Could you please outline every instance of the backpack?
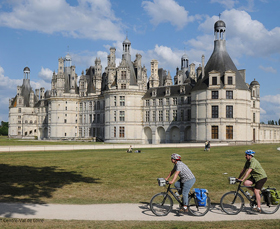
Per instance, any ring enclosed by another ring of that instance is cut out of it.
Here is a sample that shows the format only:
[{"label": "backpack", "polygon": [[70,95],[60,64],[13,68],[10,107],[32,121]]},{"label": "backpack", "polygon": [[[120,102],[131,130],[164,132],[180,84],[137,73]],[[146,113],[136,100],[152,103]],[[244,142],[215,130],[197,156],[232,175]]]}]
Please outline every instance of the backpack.
[{"label": "backpack", "polygon": [[276,188],[269,188],[271,196],[271,204],[274,205],[278,205],[280,202],[280,191],[277,191]]},{"label": "backpack", "polygon": [[209,190],[205,189],[194,188],[194,191],[196,195],[196,197],[198,201],[198,205],[201,206],[206,206],[207,202],[207,197],[208,191]]},{"label": "backpack", "polygon": [[262,190],[262,193],[264,197],[264,199],[267,204],[268,207],[271,203],[273,205],[278,205],[280,202],[280,191],[277,191],[276,188],[272,188],[268,187],[268,188]]}]

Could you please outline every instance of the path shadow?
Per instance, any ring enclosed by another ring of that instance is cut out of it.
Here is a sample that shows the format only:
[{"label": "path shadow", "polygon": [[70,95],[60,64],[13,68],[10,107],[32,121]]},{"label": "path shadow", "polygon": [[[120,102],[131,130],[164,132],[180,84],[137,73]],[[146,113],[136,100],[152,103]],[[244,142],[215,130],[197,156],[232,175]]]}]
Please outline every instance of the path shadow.
[{"label": "path shadow", "polygon": [[20,203],[43,204],[42,198],[51,198],[53,194],[57,189],[61,188],[65,185],[81,182],[88,183],[99,183],[99,179],[97,179],[90,177],[85,177],[79,174],[74,171],[66,171],[55,166],[40,167],[22,166],[17,166],[5,164],[0,164],[0,202],[11,203]]},{"label": "path shadow", "polygon": [[35,215],[36,213],[36,211],[28,207],[28,205],[21,203],[11,203],[13,204],[7,203],[0,203],[0,216],[2,217],[9,218],[13,217],[14,214],[29,215]]}]

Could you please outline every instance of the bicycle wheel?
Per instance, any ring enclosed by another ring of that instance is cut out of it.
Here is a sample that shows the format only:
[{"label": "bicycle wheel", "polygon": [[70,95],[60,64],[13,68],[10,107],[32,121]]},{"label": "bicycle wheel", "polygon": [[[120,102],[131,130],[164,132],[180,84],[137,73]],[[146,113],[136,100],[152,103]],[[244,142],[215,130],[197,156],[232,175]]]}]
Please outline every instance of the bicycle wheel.
[{"label": "bicycle wheel", "polygon": [[231,215],[235,215],[237,214],[243,209],[244,205],[244,200],[242,196],[238,193],[236,195],[236,191],[230,191],[232,192],[225,193],[222,197],[220,201],[220,205],[223,211],[227,214]]},{"label": "bicycle wheel", "polygon": [[203,216],[209,211],[211,204],[210,198],[208,197],[207,196],[206,206],[198,206],[196,197],[192,196],[190,198],[189,196],[188,209],[191,215],[192,214],[194,216]]},{"label": "bicycle wheel", "polygon": [[168,215],[171,210],[172,210],[173,202],[172,198],[166,193],[159,193],[155,195],[154,195],[151,200],[150,203],[150,208],[153,213],[157,216],[164,216]]},{"label": "bicycle wheel", "polygon": [[267,214],[272,214],[276,212],[276,210],[277,212],[280,206],[279,204],[277,205],[267,204],[265,201],[263,194],[261,194],[261,205],[262,213]]}]

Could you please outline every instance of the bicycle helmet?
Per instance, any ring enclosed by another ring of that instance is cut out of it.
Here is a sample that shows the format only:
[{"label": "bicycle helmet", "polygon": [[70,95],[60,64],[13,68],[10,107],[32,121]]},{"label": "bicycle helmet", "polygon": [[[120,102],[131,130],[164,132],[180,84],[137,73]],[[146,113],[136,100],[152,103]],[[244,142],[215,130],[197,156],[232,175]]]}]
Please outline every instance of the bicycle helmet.
[{"label": "bicycle helmet", "polygon": [[246,149],[245,154],[252,156],[254,156],[255,152],[252,150],[247,150]]},{"label": "bicycle helmet", "polygon": [[171,155],[171,159],[177,160],[177,161],[181,160],[181,156],[178,154],[174,153]]}]

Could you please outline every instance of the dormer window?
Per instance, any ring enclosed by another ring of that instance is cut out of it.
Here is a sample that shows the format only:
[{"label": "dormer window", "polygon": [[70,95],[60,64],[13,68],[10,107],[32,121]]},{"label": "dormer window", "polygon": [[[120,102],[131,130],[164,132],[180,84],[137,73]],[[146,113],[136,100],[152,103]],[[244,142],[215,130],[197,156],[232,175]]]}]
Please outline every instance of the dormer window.
[{"label": "dormer window", "polygon": [[156,97],[157,95],[157,90],[155,89],[153,89],[152,94],[153,97]]},{"label": "dormer window", "polygon": [[180,94],[185,94],[185,86],[181,86],[180,89]]},{"label": "dormer window", "polygon": [[232,85],[233,83],[233,81],[232,76],[228,76],[228,85]]},{"label": "dormer window", "polygon": [[213,87],[212,86],[215,88],[220,85],[220,72],[214,70],[210,72],[209,73],[209,87]]},{"label": "dormer window", "polygon": [[168,96],[170,95],[170,88],[168,86],[165,91],[165,95]]},{"label": "dormer window", "polygon": [[233,88],[236,84],[236,75],[234,71],[230,70],[229,70],[225,72],[225,77],[224,75],[225,83],[224,81],[225,86],[230,86],[228,87]]},{"label": "dormer window", "polygon": [[212,85],[217,85],[217,77],[212,77]]}]

